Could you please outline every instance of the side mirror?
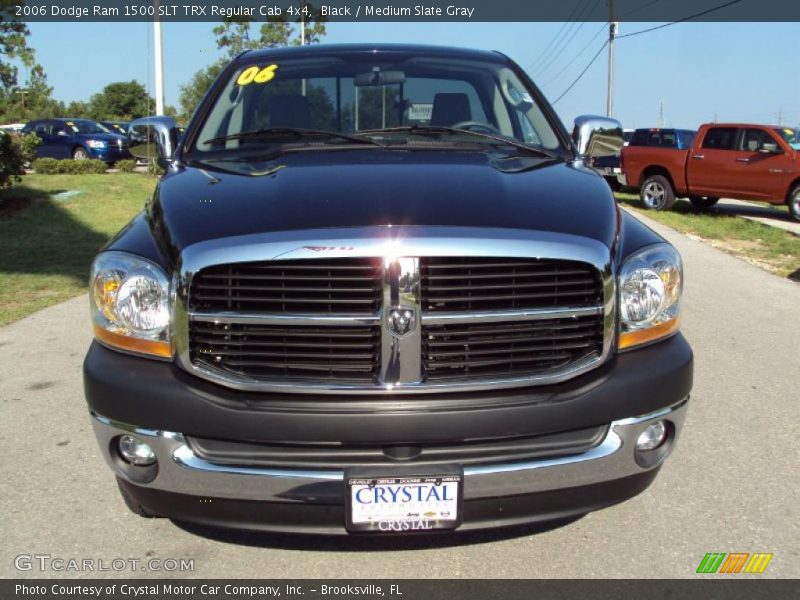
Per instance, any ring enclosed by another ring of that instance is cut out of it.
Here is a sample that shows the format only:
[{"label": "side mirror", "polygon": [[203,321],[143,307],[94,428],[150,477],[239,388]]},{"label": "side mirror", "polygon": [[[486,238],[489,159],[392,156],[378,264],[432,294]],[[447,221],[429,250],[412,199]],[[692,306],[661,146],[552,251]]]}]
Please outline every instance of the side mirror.
[{"label": "side mirror", "polygon": [[775,154],[782,153],[777,144],[773,142],[766,142],[761,145],[759,152],[767,154]]},{"label": "side mirror", "polygon": [[583,115],[575,118],[572,137],[580,157],[588,167],[593,167],[597,158],[619,155],[624,145],[623,129],[621,123],[614,119],[598,116]]},{"label": "side mirror", "polygon": [[161,167],[166,167],[173,157],[178,141],[178,128],[174,118],[166,116],[153,116],[135,120],[131,123],[128,131],[129,151],[134,157],[147,160],[155,160]]}]

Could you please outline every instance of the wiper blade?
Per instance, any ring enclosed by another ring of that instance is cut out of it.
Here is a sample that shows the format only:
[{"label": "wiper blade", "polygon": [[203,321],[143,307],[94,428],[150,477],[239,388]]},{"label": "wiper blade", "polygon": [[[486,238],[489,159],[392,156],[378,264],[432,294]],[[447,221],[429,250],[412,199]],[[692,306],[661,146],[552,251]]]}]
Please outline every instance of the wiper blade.
[{"label": "wiper blade", "polygon": [[226,135],[205,140],[202,144],[216,145],[231,140],[238,140],[290,136],[299,139],[310,137],[318,137],[329,139],[338,139],[364,145],[370,145],[383,147],[385,145],[372,139],[330,131],[311,129],[288,127],[276,127],[272,128],[265,128]]},{"label": "wiper blade", "polygon": [[512,139],[501,136],[488,133],[484,133],[458,128],[444,126],[416,125],[380,129],[364,130],[360,131],[361,135],[367,134],[368,135],[382,133],[417,133],[424,134],[428,133],[463,134],[479,137],[492,140],[498,143],[514,147],[527,152],[550,158],[556,159],[560,157],[554,153],[541,148],[530,146]]}]

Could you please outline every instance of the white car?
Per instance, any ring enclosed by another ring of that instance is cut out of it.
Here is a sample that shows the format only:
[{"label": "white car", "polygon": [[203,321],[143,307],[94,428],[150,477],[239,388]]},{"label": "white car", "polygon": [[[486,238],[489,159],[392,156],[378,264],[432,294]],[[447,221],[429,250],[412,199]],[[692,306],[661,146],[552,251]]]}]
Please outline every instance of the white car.
[{"label": "white car", "polygon": [[20,123],[13,123],[15,124],[0,125],[0,130],[2,130],[17,133],[21,132],[25,125],[26,124]]}]

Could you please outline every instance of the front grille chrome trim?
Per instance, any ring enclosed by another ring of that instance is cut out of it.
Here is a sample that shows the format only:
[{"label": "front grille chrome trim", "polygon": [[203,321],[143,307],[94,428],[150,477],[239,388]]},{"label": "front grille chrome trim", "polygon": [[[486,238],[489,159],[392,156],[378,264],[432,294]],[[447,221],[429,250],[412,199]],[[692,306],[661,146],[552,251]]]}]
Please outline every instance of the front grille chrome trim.
[{"label": "front grille chrome trim", "polygon": [[[608,359],[616,345],[616,288],[610,249],[600,241],[573,235],[541,231],[490,228],[411,226],[377,226],[373,227],[277,232],[211,240],[188,246],[181,254],[173,280],[176,362],[181,368],[198,377],[232,389],[244,391],[328,395],[395,395],[477,391],[538,386],[561,383],[598,367]],[[465,256],[509,258],[551,259],[589,263],[601,274],[604,300],[601,305],[554,309],[550,308],[503,311],[436,313],[419,312],[417,330],[424,324],[488,323],[509,320],[529,321],[577,316],[603,315],[603,350],[549,373],[524,376],[495,377],[488,379],[415,381],[413,375],[421,358],[421,347],[413,365],[407,364],[400,370],[406,374],[399,380],[388,382],[381,378],[373,384],[298,379],[286,380],[256,380],[192,361],[189,340],[189,321],[267,325],[382,325],[382,336],[390,336],[385,326],[388,306],[381,306],[377,314],[232,313],[188,310],[189,293],[194,275],[204,268],[222,264],[277,260],[298,260],[319,258],[382,257],[389,263],[404,257],[427,257]]]},{"label": "front grille chrome trim", "polygon": [[373,325],[379,323],[381,319],[379,314],[370,315],[366,314],[339,314],[335,315],[313,314],[290,314],[227,312],[212,312],[192,311],[187,314],[188,320],[197,322],[260,325],[316,325],[320,326],[331,325]]},{"label": "front grille chrome trim", "polygon": [[437,313],[432,314],[423,312],[421,320],[424,325],[441,325],[462,323],[477,324],[510,321],[521,322],[551,319],[601,315],[604,311],[603,306],[592,306],[590,307],[582,307],[551,309],[536,309],[505,311],[492,311]]}]

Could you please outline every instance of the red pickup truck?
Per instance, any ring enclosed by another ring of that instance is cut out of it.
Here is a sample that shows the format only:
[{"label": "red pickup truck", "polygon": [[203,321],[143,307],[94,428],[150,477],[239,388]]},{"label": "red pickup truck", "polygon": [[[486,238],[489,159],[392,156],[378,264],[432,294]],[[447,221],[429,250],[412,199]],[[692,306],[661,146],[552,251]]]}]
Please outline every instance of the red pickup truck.
[{"label": "red pickup truck", "polygon": [[786,204],[792,217],[800,222],[800,135],[797,130],[783,127],[748,124],[714,124],[701,125],[691,147],[687,149],[629,145],[623,149],[621,167],[628,185],[640,188],[640,196],[645,207],[655,210],[671,209],[678,197],[688,197],[697,208],[706,209],[714,205],[720,197],[762,201],[774,204]]}]

